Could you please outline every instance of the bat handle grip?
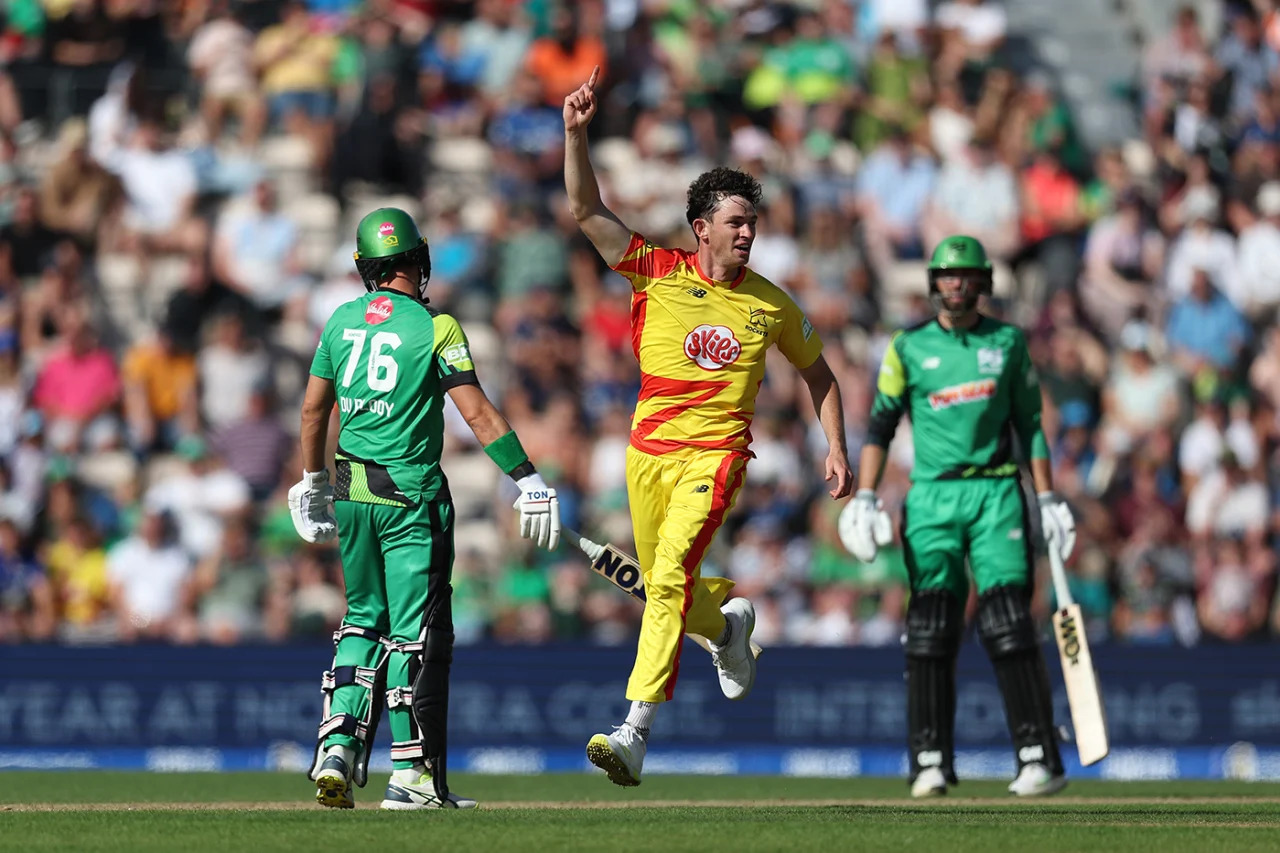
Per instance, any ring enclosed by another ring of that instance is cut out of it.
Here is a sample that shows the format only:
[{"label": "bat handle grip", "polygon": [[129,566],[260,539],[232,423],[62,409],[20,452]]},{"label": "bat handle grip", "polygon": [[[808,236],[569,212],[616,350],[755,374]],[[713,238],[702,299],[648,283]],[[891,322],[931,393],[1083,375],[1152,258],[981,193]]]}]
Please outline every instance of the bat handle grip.
[{"label": "bat handle grip", "polygon": [[593,561],[599,558],[604,552],[604,547],[593,541],[588,539],[570,528],[562,527],[562,535],[567,538]]},{"label": "bat handle grip", "polygon": [[1048,551],[1051,571],[1058,607],[1063,608],[1067,607],[1074,603],[1069,587],[1063,562],[1060,555],[1055,547],[1050,544]]}]

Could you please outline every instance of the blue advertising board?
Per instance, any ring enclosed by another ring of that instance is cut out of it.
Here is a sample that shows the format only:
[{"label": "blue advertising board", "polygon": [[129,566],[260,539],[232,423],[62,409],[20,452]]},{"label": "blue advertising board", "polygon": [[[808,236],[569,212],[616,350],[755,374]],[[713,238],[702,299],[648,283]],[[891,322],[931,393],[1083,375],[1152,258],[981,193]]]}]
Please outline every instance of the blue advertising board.
[{"label": "blue advertising board", "polygon": [[[320,712],[319,675],[330,663],[331,648],[323,645],[223,647],[122,646],[108,647],[6,646],[0,676],[0,767],[150,767],[158,769],[297,768],[308,763]],[[905,771],[905,689],[900,649],[770,648],[762,658],[754,694],[742,703],[723,699],[706,655],[688,643],[676,696],[657,715],[646,772],[767,773],[814,775],[899,775]],[[1190,648],[1107,646],[1096,649],[1113,745],[1112,756],[1092,768],[1079,769],[1070,743],[1063,747],[1069,768],[1079,775],[1124,778],[1280,778],[1280,648],[1260,646]],[[559,644],[538,646],[466,646],[455,650],[450,719],[451,764],[460,771],[551,772],[585,769],[583,746],[588,736],[620,721],[627,711],[624,690],[632,649]],[[969,643],[959,660],[956,735],[959,771],[972,777],[1008,775],[1013,766],[1001,701],[988,662],[977,644]],[[1059,722],[1070,721],[1054,648],[1046,648]],[[385,749],[379,749],[373,767],[389,766]],[[384,724],[377,739],[386,746],[390,735]]]}]

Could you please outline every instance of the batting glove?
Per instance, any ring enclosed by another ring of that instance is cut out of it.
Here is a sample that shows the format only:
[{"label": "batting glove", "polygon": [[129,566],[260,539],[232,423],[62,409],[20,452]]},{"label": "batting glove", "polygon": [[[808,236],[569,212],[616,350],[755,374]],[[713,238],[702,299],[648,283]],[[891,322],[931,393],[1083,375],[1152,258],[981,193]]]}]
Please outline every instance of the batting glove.
[{"label": "batting glove", "polygon": [[303,479],[292,487],[288,494],[288,503],[295,528],[301,538],[310,543],[320,543],[332,540],[337,534],[337,526],[333,511],[333,490],[329,483],[329,475],[326,469],[315,473],[304,471]]},{"label": "batting glove", "polygon": [[1038,502],[1040,509],[1043,535],[1047,546],[1057,552],[1064,564],[1068,560],[1074,549],[1076,537],[1075,521],[1067,502],[1053,491],[1038,493]]},{"label": "batting glove", "polygon": [[556,490],[547,485],[540,474],[534,472],[517,481],[521,494],[513,506],[520,513],[520,535],[546,550],[555,550],[558,545],[561,530],[560,509]]},{"label": "batting glove", "polygon": [[893,539],[892,522],[882,503],[872,489],[860,489],[852,501],[846,504],[838,520],[838,532],[844,547],[860,561],[869,563],[876,559],[879,547],[889,545]]}]

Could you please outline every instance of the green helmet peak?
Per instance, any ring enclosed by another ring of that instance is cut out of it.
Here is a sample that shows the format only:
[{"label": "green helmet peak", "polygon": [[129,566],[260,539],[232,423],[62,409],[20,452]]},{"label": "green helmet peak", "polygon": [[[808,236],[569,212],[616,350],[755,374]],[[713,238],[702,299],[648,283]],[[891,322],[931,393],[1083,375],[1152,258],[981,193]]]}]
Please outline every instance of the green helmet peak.
[{"label": "green helmet peak", "polygon": [[[975,238],[965,235],[953,235],[945,238],[936,246],[928,263],[928,271],[930,299],[936,309],[958,316],[975,309],[980,295],[990,295],[992,291],[992,265],[981,243]],[[939,292],[937,280],[946,277],[960,277],[975,283],[977,288],[965,287],[961,292],[946,298]]]},{"label": "green helmet peak", "polygon": [[376,209],[363,217],[357,227],[355,261],[367,290],[374,291],[389,278],[396,269],[406,264],[416,264],[420,271],[419,296],[425,300],[425,289],[430,273],[430,260],[427,240],[422,236],[414,219],[403,209],[386,207]]}]

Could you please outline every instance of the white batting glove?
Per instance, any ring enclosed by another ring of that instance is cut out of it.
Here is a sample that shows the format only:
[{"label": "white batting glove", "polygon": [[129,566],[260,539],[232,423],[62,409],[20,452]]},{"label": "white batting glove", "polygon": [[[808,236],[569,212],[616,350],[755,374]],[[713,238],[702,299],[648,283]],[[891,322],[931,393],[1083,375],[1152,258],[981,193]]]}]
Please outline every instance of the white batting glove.
[{"label": "white batting glove", "polygon": [[333,511],[333,490],[329,482],[329,475],[326,469],[319,472],[304,472],[302,480],[291,488],[288,494],[288,503],[295,528],[300,537],[309,543],[320,543],[332,540],[337,534],[337,526]]},{"label": "white batting glove", "polygon": [[846,504],[838,520],[838,532],[844,547],[860,561],[869,563],[876,559],[879,547],[889,545],[893,540],[892,522],[881,501],[872,489],[860,489],[852,500]]},{"label": "white batting glove", "polygon": [[1064,564],[1068,560],[1074,549],[1076,537],[1075,521],[1067,502],[1053,491],[1038,493],[1038,503],[1040,508],[1042,528],[1047,547],[1056,550]]},{"label": "white batting glove", "polygon": [[520,513],[520,535],[546,550],[555,550],[559,541],[561,528],[559,503],[556,490],[547,485],[540,474],[535,472],[516,481],[522,493],[513,506]]}]

